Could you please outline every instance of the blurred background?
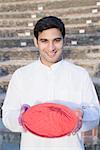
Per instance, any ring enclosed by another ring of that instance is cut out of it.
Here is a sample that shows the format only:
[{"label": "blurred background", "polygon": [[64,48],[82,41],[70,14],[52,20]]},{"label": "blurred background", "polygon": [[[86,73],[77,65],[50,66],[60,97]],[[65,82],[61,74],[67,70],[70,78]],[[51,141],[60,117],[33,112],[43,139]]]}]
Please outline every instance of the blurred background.
[{"label": "blurred background", "polygon": [[[9,81],[14,71],[18,68],[32,62],[38,58],[39,54],[38,50],[34,47],[33,38],[33,31],[34,25],[38,19],[45,16],[52,15],[58,16],[60,18],[64,21],[66,29],[66,35],[64,49],[64,58],[85,68],[89,73],[92,79],[96,89],[98,97],[100,101],[100,0],[41,0],[0,0],[0,150],[19,150],[20,133],[15,133],[11,132],[4,127],[1,120],[2,116],[1,105],[2,107],[3,101],[5,96]],[[82,133],[83,138],[84,136],[85,146],[86,150],[100,150],[100,125],[99,127],[88,132]]]}]

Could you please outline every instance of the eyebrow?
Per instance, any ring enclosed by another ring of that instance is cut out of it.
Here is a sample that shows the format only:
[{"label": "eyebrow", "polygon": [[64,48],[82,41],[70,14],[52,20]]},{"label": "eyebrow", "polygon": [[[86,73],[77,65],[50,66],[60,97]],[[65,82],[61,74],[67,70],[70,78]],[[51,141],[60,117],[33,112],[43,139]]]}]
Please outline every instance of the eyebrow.
[{"label": "eyebrow", "polygon": [[39,39],[40,41],[45,40],[49,40],[45,38],[40,38],[42,39]]},{"label": "eyebrow", "polygon": [[60,39],[59,40],[63,38],[61,37],[56,37],[58,38],[54,38],[54,40],[56,39]]},{"label": "eyebrow", "polygon": [[[54,40],[58,39],[61,40],[63,38],[61,37],[57,37],[52,40]],[[39,41],[46,40],[50,40],[46,38],[42,38],[38,40],[41,40]]]}]

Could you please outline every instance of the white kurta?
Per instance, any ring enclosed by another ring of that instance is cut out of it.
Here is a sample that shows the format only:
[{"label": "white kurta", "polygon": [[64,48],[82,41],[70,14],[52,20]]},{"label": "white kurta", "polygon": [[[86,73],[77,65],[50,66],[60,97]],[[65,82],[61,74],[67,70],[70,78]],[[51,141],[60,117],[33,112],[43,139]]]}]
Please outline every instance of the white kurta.
[{"label": "white kurta", "polygon": [[[5,126],[12,131],[17,132],[22,132],[21,141],[21,150],[82,150],[84,149],[82,140],[80,135],[81,131],[86,131],[91,129],[97,126],[99,122],[99,114],[100,116],[99,108],[99,104],[95,90],[87,71],[80,67],[68,62],[64,60],[61,61],[51,66],[51,68],[48,67],[44,65],[39,60],[36,61],[26,66],[22,67],[15,71],[10,82],[2,109],[3,109],[3,121]],[[45,103],[43,102],[51,102],[60,103],[69,106],[74,109],[77,108],[83,108],[84,112],[83,125],[80,131],[75,135],[68,136],[64,136],[59,138],[48,138],[40,137],[29,132],[24,132],[18,122],[18,118],[21,106],[24,104],[28,104],[31,106],[35,104],[41,103]]]}]

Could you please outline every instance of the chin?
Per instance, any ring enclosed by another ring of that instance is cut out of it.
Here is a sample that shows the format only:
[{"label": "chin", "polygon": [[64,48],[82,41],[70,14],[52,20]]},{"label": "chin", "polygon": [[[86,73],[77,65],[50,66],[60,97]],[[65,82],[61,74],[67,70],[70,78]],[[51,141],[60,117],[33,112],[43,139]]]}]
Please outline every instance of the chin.
[{"label": "chin", "polygon": [[62,56],[58,57],[50,58],[50,56],[48,60],[55,63],[61,60],[62,58]]},{"label": "chin", "polygon": [[56,63],[60,61],[58,58],[57,60],[48,61],[53,64],[54,63]]}]

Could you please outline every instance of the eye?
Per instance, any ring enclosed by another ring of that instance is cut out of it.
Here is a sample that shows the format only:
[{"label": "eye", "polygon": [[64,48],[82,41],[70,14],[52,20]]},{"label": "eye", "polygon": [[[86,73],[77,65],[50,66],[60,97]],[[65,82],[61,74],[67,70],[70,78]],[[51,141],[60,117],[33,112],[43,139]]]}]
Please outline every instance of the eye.
[{"label": "eye", "polygon": [[55,42],[59,42],[63,39],[62,38],[59,38],[55,39]]},{"label": "eye", "polygon": [[49,41],[46,39],[41,39],[40,41],[43,43],[47,43]]}]

